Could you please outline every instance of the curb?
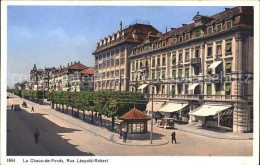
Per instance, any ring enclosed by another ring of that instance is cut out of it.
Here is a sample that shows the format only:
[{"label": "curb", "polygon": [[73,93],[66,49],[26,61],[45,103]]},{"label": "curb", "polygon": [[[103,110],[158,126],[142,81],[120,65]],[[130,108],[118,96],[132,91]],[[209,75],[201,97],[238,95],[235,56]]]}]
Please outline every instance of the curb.
[{"label": "curb", "polygon": [[183,129],[176,128],[180,131],[186,132],[190,133],[202,136],[211,138],[220,139],[236,140],[253,140],[253,138],[249,137],[251,138],[238,138],[240,137],[237,138],[223,137],[209,136],[211,135],[200,134],[192,131],[188,131]]},{"label": "curb", "polygon": [[[120,145],[135,146],[156,146],[165,145],[169,143],[169,141],[167,140],[164,142],[157,144],[159,143],[155,144],[134,144],[120,143],[113,140],[111,140],[111,139],[96,133],[92,131],[81,126],[71,122],[65,119],[60,116],[58,116],[52,113],[52,115],[53,115],[60,118],[60,119],[65,120],[65,121],[75,125],[97,136],[99,136],[106,140],[114,143]],[[26,99],[23,100],[27,100],[30,104],[38,105],[42,105],[37,103],[36,103]],[[22,98],[17,96],[17,98],[21,99],[22,100],[24,99]],[[57,111],[56,110],[51,108],[51,110]],[[83,122],[80,120],[79,120],[79,121]]]}]

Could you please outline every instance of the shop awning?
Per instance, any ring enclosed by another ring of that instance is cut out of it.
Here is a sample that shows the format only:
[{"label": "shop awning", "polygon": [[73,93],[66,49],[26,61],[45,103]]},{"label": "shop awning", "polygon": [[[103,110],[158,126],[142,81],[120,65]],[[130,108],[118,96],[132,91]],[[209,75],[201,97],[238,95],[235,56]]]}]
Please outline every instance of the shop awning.
[{"label": "shop awning", "polygon": [[119,124],[123,122],[123,120],[117,119],[115,121],[116,124]]},{"label": "shop awning", "polygon": [[210,69],[216,68],[220,63],[221,65],[222,61],[215,61],[207,68],[212,68]]},{"label": "shop awning", "polygon": [[140,86],[139,85],[138,89],[143,89],[148,86],[148,84],[144,84]]},{"label": "shop awning", "polygon": [[175,112],[181,110],[187,106],[188,106],[188,104],[176,103],[169,103],[159,109],[158,110],[158,111],[163,112]]},{"label": "shop awning", "polygon": [[199,83],[193,83],[195,84],[191,84],[188,89],[190,90],[194,90],[196,87],[197,85],[198,87]]},{"label": "shop awning", "polygon": [[203,105],[199,107],[192,112],[188,113],[191,115],[198,116],[210,116],[215,115],[220,112],[224,110],[228,109],[232,107],[232,105]]},{"label": "shop awning", "polygon": [[[155,102],[154,100],[153,105],[153,111],[156,112],[157,112],[158,109],[162,107],[161,106],[165,103],[163,102]],[[152,102],[151,101],[147,103],[149,104],[146,105],[146,110],[148,111],[152,111]]]}]

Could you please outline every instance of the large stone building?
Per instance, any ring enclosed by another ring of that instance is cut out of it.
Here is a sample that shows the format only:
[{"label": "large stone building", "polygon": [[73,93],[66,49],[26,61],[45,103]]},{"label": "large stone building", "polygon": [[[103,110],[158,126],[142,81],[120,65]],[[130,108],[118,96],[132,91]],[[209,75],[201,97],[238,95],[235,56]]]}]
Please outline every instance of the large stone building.
[{"label": "large stone building", "polygon": [[95,72],[94,85],[95,91],[104,90],[124,90],[128,91],[129,83],[129,55],[131,54],[133,47],[144,42],[144,38],[151,36],[151,37],[160,33],[150,25],[141,24],[137,24],[131,25],[125,29],[122,29],[122,23],[120,23],[120,29],[118,32],[106,37],[98,43],[97,42],[97,47],[93,54],[95,57]]},{"label": "large stone building", "polygon": [[[239,133],[253,131],[253,26],[253,7],[236,7],[231,9],[227,8],[222,12],[212,16],[204,16],[197,13],[193,19],[194,23],[184,25],[178,28],[173,28],[168,32],[152,38],[146,37],[145,42],[134,47],[130,59],[130,91],[137,91],[146,93],[149,98],[154,92],[154,112],[158,111],[163,115],[170,117],[181,117],[185,121],[194,122],[231,130]],[[151,112],[151,102],[147,106],[147,110]]]}]

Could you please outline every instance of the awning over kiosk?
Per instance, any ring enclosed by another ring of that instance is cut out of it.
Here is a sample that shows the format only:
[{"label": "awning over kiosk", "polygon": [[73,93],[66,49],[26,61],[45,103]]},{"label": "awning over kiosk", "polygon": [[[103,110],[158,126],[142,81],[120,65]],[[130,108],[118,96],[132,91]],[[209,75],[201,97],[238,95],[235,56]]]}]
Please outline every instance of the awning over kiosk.
[{"label": "awning over kiosk", "polygon": [[228,109],[232,107],[232,105],[203,105],[199,107],[192,112],[188,113],[191,115],[198,116],[210,116],[215,115],[220,112],[224,110]]},{"label": "awning over kiosk", "polygon": [[199,83],[193,83],[195,84],[191,84],[188,89],[190,90],[194,90],[196,87],[197,85],[198,87]]},{"label": "awning over kiosk", "polygon": [[[154,100],[153,105],[153,111],[156,112],[157,112],[158,109],[162,107],[161,106],[165,103],[163,102],[155,102]],[[146,110],[148,111],[152,111],[152,102],[151,101],[147,103],[149,104],[146,105]]]},{"label": "awning over kiosk", "polygon": [[158,111],[163,112],[175,112],[181,110],[187,106],[188,106],[188,104],[176,103],[169,103],[167,104],[161,108],[159,109],[158,110]]},{"label": "awning over kiosk", "polygon": [[143,89],[148,86],[148,84],[144,84],[140,86],[139,85],[138,89]]},{"label": "awning over kiosk", "polygon": [[207,68],[212,68],[210,69],[216,68],[220,63],[221,65],[222,61],[215,61]]}]

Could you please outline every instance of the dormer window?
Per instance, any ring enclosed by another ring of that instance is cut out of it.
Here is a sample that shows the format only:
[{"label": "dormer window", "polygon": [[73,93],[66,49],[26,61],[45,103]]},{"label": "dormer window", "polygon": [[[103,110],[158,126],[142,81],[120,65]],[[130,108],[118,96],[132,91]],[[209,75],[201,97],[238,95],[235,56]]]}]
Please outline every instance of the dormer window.
[{"label": "dormer window", "polygon": [[218,24],[217,27],[217,32],[220,32],[222,29],[221,24]]},{"label": "dormer window", "polygon": [[162,45],[163,47],[166,46],[166,41],[163,41]]},{"label": "dormer window", "polygon": [[175,44],[176,44],[177,39],[175,37],[173,40],[174,45]]},{"label": "dormer window", "polygon": [[212,34],[212,30],[213,28],[212,27],[208,27],[208,34]]},{"label": "dormer window", "polygon": [[145,51],[149,51],[149,45],[148,45],[146,46],[145,47]]},{"label": "dormer window", "polygon": [[232,22],[231,21],[227,21],[226,26],[227,29],[230,29],[232,26]]},{"label": "dormer window", "polygon": [[190,39],[190,34],[186,34],[185,37],[185,39],[186,41]]},{"label": "dormer window", "polygon": [[156,45],[154,43],[153,45],[153,49],[156,49]]},{"label": "dormer window", "polygon": [[199,37],[200,35],[200,30],[196,30],[198,31],[195,31],[195,37]]},{"label": "dormer window", "polygon": [[179,38],[179,42],[182,42],[183,41],[183,37],[181,35]]}]

